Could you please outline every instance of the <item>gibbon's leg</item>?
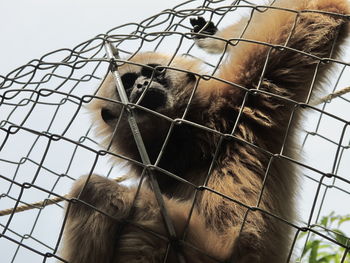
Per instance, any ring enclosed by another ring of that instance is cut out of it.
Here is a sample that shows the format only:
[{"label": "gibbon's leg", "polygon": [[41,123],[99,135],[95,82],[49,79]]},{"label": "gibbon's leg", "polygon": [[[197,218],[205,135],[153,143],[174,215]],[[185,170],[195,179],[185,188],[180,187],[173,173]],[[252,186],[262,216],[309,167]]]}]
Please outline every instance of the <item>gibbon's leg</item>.
[{"label": "gibbon's leg", "polygon": [[[118,233],[118,228],[120,224],[127,216],[132,206],[136,191],[136,187],[127,187],[120,185],[116,182],[100,176],[93,175],[89,177],[82,177],[75,184],[69,196],[79,199],[70,204],[67,211],[68,216],[64,234],[64,246],[62,250],[62,258],[71,263],[94,263],[99,262],[107,263],[128,262],[132,263],[141,262],[163,262],[169,242],[167,233],[165,229],[159,208],[152,191],[142,186],[135,203],[134,211],[128,220],[129,224],[125,222]],[[223,259],[228,256],[228,248],[232,247],[232,243],[228,240],[223,244],[217,242],[226,241],[215,233],[206,229],[203,218],[194,210],[189,225],[189,229],[182,250],[187,262],[216,262],[209,257]],[[174,225],[177,236],[180,239],[186,225],[191,204],[187,202],[181,202],[164,197],[165,204],[170,217]],[[176,251],[170,249],[167,262],[177,262]],[[199,248],[204,254],[192,248]]]},{"label": "gibbon's leg", "polygon": [[77,198],[79,199],[70,203],[67,208],[67,221],[64,232],[64,236],[62,252],[62,258],[71,263],[83,263],[110,262],[113,255],[115,235],[116,235],[118,223],[113,217],[119,219],[125,218],[131,205],[131,201],[134,193],[119,185],[115,182],[98,176],[93,175],[90,177],[83,177],[76,181],[70,193],[70,198]]}]

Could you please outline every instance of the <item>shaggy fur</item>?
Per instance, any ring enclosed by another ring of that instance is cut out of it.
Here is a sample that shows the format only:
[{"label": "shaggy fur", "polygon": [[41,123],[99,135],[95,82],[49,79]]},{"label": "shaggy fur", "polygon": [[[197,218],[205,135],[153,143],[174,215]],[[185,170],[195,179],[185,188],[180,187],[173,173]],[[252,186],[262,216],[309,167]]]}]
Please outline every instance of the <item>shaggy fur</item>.
[{"label": "shaggy fur", "polygon": [[[95,175],[83,177],[76,182],[70,196],[78,199],[69,205],[62,257],[71,263],[116,262],[179,262],[181,258],[187,262],[221,262],[229,260],[238,263],[250,262],[271,263],[286,262],[291,244],[292,227],[280,219],[293,222],[295,214],[294,197],[297,180],[292,163],[277,155],[293,156],[291,148],[298,117],[294,116],[293,123],[287,133],[288,123],[295,107],[291,100],[305,103],[310,92],[318,89],[318,85],[310,86],[317,69],[316,83],[322,80],[326,66],[316,58],[335,57],[346,34],[346,19],[340,16],[310,12],[292,12],[270,9],[263,13],[255,12],[243,37],[247,39],[277,45],[285,45],[290,48],[271,48],[267,45],[243,41],[227,49],[228,54],[215,76],[223,80],[201,78],[201,61],[183,57],[175,57],[154,53],[143,53],[134,56],[119,69],[127,93],[131,102],[141,101],[134,111],[141,134],[152,163],[157,162],[157,167],[152,170],[159,183],[168,213],[176,230],[177,240],[170,239],[163,222],[157,201],[146,179],[136,197],[134,209],[132,207],[138,186],[123,186],[114,181]],[[113,77],[108,75],[97,95],[110,100],[94,99],[92,107],[98,129],[115,153],[140,161],[139,154],[127,121],[126,110],[120,102]],[[350,13],[347,0],[281,0],[276,5],[297,10],[318,10],[343,14]],[[222,52],[225,48],[225,41],[196,37],[197,45],[211,52]],[[216,33],[215,36],[224,39],[239,37],[248,20],[244,20]],[[132,162],[130,176],[141,176],[144,166]],[[158,155],[168,137],[162,156]],[[193,213],[189,216],[194,197],[195,201]],[[184,118],[186,121],[171,122],[176,118]],[[202,186],[196,195],[194,186]]]}]

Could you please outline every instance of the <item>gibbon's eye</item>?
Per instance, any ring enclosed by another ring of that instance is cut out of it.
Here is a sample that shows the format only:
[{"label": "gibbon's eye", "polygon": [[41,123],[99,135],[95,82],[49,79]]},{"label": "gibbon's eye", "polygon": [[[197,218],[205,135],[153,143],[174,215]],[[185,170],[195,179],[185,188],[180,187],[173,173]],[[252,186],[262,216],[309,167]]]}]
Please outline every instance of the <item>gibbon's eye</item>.
[{"label": "gibbon's eye", "polygon": [[107,123],[117,118],[117,116],[110,110],[106,108],[102,108],[101,111],[101,116],[104,121],[105,122]]},{"label": "gibbon's eye", "polygon": [[122,76],[121,75],[121,79],[125,89],[129,89],[132,88],[135,82],[138,77],[139,76],[135,73],[127,73]]},{"label": "gibbon's eye", "polygon": [[190,72],[188,72],[187,75],[188,81],[191,82],[195,82],[196,80],[196,75]]},{"label": "gibbon's eye", "polygon": [[[165,68],[160,67],[162,65],[158,64],[147,64],[148,67],[142,67],[141,71],[141,75],[147,77],[147,78],[151,78],[153,71],[155,71],[154,73],[154,77],[158,77],[159,76],[164,75],[165,71]],[[154,70],[155,66],[156,67],[158,67],[158,68]]]}]

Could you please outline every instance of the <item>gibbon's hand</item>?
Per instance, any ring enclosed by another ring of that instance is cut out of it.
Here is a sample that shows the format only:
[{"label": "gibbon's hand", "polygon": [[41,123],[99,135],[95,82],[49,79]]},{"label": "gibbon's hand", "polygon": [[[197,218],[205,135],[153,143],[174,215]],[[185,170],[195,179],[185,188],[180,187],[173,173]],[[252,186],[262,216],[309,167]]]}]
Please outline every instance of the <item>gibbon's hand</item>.
[{"label": "gibbon's hand", "polygon": [[[198,16],[200,17],[190,19],[190,22],[193,28],[190,32],[199,33],[210,35],[214,35],[218,30],[214,23],[210,21],[209,23],[202,17]],[[198,39],[202,38],[206,38],[206,36],[198,35],[194,35],[194,37]]]}]

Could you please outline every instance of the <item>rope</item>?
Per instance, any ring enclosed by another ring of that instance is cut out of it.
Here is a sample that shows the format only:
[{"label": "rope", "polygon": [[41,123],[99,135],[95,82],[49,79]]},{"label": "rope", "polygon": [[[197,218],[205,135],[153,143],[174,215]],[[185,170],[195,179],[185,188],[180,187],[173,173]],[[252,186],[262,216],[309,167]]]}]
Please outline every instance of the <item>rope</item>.
[{"label": "rope", "polygon": [[10,214],[14,213],[21,212],[29,210],[36,208],[41,209],[49,205],[56,204],[62,201],[69,196],[67,195],[65,195],[61,197],[56,197],[28,204],[16,207],[16,209],[12,208],[7,209],[3,210],[0,211],[0,216],[10,215]]},{"label": "rope", "polygon": [[[35,208],[42,209],[47,206],[49,205],[56,204],[68,198],[68,194],[65,195],[61,197],[56,197],[24,205],[20,206],[19,206],[15,209],[11,208],[3,210],[0,210],[0,217],[3,216],[9,215],[13,213],[16,213],[34,209]],[[350,93],[350,86],[329,94],[313,103],[313,106],[319,105],[319,104],[331,101],[332,99],[337,98],[348,93]],[[122,176],[115,179],[117,182],[121,182],[125,180],[126,180],[126,176]]]},{"label": "rope", "polygon": [[313,106],[315,106],[326,102],[330,102],[332,99],[337,98],[350,92],[350,86],[345,88],[344,88],[335,92],[331,93],[328,95],[315,101],[313,104]]},{"label": "rope", "polygon": [[[9,215],[13,213],[16,213],[34,209],[35,208],[42,209],[47,206],[49,205],[56,204],[68,198],[68,194],[65,195],[61,197],[56,197],[24,205],[20,206],[19,206],[15,209],[11,208],[2,210],[0,210],[0,217],[3,216]],[[314,106],[318,105],[322,103],[328,102],[335,98],[337,98],[348,93],[350,93],[350,86],[330,94],[316,101],[313,105]],[[122,176],[115,179],[118,182],[122,182],[122,181],[126,180],[126,176]]]},{"label": "rope", "polygon": [[[69,194],[65,194],[65,195],[57,197],[55,197],[36,202],[23,205],[19,206],[14,209],[15,208],[3,209],[5,210],[0,210],[0,217],[3,216],[9,215],[13,213],[16,213],[31,210],[35,208],[42,209],[47,206],[50,205],[56,204],[69,198]],[[122,182],[126,180],[127,178],[126,176],[122,176],[115,179],[114,180],[118,182]]]}]

